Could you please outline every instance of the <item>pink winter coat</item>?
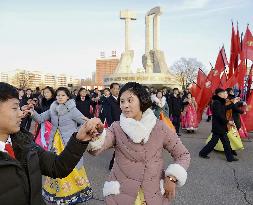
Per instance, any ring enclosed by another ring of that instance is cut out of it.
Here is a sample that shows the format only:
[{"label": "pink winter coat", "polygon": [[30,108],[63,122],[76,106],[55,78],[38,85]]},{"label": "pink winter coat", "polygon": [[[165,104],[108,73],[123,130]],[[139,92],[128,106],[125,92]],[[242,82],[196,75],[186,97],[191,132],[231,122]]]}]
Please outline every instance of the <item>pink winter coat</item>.
[{"label": "pink winter coat", "polygon": [[[139,189],[143,189],[146,202],[149,205],[167,205],[171,203],[164,197],[163,180],[164,176],[172,175],[178,179],[178,186],[183,186],[188,176],[186,171],[190,162],[190,154],[176,134],[161,121],[152,116],[153,112],[148,114],[152,117],[148,119],[144,124],[151,123],[147,126],[151,126],[150,133],[144,128],[143,132],[147,131],[147,137],[140,142],[141,131],[134,125],[128,126],[129,121],[125,123],[121,115],[121,122],[114,122],[102,135],[97,141],[90,143],[89,148],[91,154],[96,155],[100,154],[101,152],[115,146],[115,158],[114,165],[109,176],[106,181],[103,189],[103,193],[106,198],[106,205],[134,205]],[[170,153],[174,160],[174,164],[169,165],[165,171],[164,169],[163,150],[165,149]],[[128,134],[128,135],[123,131],[122,126]]]}]

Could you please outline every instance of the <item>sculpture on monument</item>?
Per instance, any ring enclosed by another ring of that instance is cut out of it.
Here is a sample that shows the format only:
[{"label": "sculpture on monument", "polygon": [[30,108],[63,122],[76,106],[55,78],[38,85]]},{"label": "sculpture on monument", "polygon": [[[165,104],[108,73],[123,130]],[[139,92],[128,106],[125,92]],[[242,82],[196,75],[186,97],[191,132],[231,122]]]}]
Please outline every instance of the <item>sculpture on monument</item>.
[{"label": "sculpture on monument", "polygon": [[129,27],[130,21],[135,20],[136,20],[136,14],[133,12],[128,10],[124,10],[120,12],[120,19],[126,20],[125,21],[125,50],[121,55],[120,61],[116,69],[116,73],[132,73],[131,65],[133,61],[134,54],[134,50],[130,50],[130,45],[129,34],[130,36]]},{"label": "sculpture on monument", "polygon": [[[159,49],[160,31],[160,16],[162,13],[161,7],[157,7],[153,8],[146,14],[145,19],[146,28],[145,29],[146,34],[145,35],[146,42],[145,43],[145,53],[142,58],[143,67],[144,67],[147,73],[168,73],[169,71],[168,67],[165,60],[164,53],[164,52]],[[153,19],[153,49],[150,48],[150,23],[152,17]]]},{"label": "sculpture on monument", "polygon": [[[142,57],[142,62],[145,72],[141,72],[133,73],[131,67],[133,60],[134,55],[134,51],[130,49],[130,43],[129,36],[130,34],[129,29],[129,25],[132,20],[136,20],[136,16],[134,12],[128,10],[124,10],[120,12],[120,19],[125,20],[125,51],[122,53],[120,61],[118,65],[114,74],[109,75],[104,77],[104,85],[110,85],[113,81],[122,84],[127,82],[132,81],[138,82],[142,84],[155,86],[159,87],[163,86],[180,87],[178,82],[173,74],[170,73],[167,65],[165,59],[164,52],[159,49],[160,31],[160,16],[162,13],[161,7],[156,7],[148,11],[145,17],[146,26],[145,29],[145,53]],[[150,37],[151,21],[153,19],[153,40],[152,44],[153,46],[151,49],[151,39]]]}]

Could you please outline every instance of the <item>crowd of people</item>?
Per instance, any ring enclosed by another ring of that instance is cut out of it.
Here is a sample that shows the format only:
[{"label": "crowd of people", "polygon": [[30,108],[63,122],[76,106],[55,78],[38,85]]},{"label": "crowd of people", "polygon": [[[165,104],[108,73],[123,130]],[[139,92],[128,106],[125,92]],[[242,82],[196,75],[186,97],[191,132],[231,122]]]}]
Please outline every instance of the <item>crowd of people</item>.
[{"label": "crowd of people", "polygon": [[[86,149],[92,155],[99,155],[105,150],[113,148],[114,153],[109,165],[110,174],[104,185],[103,194],[107,205],[122,204],[128,205],[155,204],[168,205],[175,196],[176,185],[183,186],[187,178],[187,169],[190,163],[190,154],[180,140],[181,130],[187,133],[193,133],[198,129],[199,123],[197,114],[198,106],[195,99],[188,89],[181,91],[177,88],[172,89],[168,88],[158,89],[144,86],[134,82],[130,82],[122,86],[117,83],[112,83],[109,88],[89,90],[81,88],[72,92],[66,87],[60,87],[55,90],[48,86],[41,90],[37,87],[35,91],[18,89],[8,84],[0,82],[0,110],[1,114],[0,125],[0,176],[1,180],[11,179],[6,189],[0,186],[1,193],[8,193],[0,196],[0,200],[5,204],[43,204],[43,201],[63,205],[82,203],[91,199],[94,194],[83,164],[83,153]],[[233,93],[233,89],[224,90],[219,88],[215,92],[214,96],[206,110],[207,114],[207,121],[212,120],[212,133],[209,137],[205,146],[199,153],[200,157],[208,159],[208,154],[214,149],[224,152],[228,162],[237,161],[235,150],[243,148],[239,135],[241,128],[241,120],[240,115],[245,112],[245,104]],[[164,170],[162,152],[165,148],[172,156],[175,161]],[[165,117],[174,127],[168,126],[160,117]],[[47,177],[42,183],[42,174]],[[20,197],[19,202],[13,201]],[[18,198],[12,198],[13,193]],[[7,150],[6,145],[12,148]],[[15,185],[20,185],[17,190]],[[1,165],[2,160],[5,166]]]}]

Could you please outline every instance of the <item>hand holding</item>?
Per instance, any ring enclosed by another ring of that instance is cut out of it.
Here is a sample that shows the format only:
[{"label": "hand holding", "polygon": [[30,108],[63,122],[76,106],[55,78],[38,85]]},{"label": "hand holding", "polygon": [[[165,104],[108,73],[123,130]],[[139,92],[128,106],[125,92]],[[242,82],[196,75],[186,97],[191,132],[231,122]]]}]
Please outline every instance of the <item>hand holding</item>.
[{"label": "hand holding", "polygon": [[100,124],[102,124],[101,120],[97,118],[91,118],[93,119],[89,119],[84,125],[82,125],[78,132],[76,136],[77,139],[83,141],[89,141],[95,138],[97,138],[97,136],[101,134],[99,129],[101,129],[100,126]]}]

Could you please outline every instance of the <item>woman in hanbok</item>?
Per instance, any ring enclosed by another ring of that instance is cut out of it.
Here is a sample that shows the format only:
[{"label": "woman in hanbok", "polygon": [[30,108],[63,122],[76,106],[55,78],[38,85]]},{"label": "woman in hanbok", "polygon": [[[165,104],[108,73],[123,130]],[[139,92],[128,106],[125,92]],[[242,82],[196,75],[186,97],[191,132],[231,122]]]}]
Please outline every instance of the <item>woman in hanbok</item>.
[{"label": "woman in hanbok", "polygon": [[[54,101],[50,107],[50,109],[40,114],[33,110],[31,113],[33,119],[39,123],[42,123],[48,120],[51,120],[52,126],[49,142],[49,146],[48,150],[54,152],[59,155],[64,149],[69,140],[70,136],[78,130],[77,124],[84,124],[85,118],[82,114],[76,107],[75,101],[72,99],[70,99],[71,95],[70,91],[64,87],[59,87],[56,92],[56,101]],[[66,178],[60,179],[54,179],[47,177],[44,184],[42,192],[43,197],[46,202],[51,203],[55,203],[58,205],[72,205],[84,202],[92,198],[92,190],[83,165],[83,159],[79,161],[79,162],[75,168]]]},{"label": "woman in hanbok", "polygon": [[191,93],[188,93],[183,102],[184,105],[184,109],[181,115],[181,119],[182,123],[181,122],[182,128],[183,129],[188,131],[186,132],[193,132],[198,129],[197,112],[197,104],[194,97],[193,98]]}]

